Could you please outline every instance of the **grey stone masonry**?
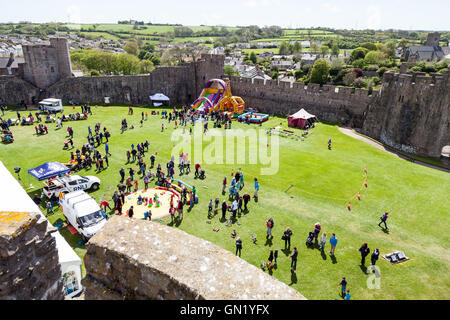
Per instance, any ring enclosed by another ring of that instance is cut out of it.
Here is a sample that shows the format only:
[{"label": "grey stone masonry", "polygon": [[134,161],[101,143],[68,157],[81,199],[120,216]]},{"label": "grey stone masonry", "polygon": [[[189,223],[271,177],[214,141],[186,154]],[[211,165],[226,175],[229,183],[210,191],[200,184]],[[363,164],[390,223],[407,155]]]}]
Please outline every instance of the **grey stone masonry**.
[{"label": "grey stone masonry", "polygon": [[85,288],[85,299],[160,299],[177,300],[210,299],[240,300],[289,299],[300,300],[305,299],[300,293],[226,250],[211,243],[188,234],[183,231],[154,222],[131,219],[127,217],[115,216],[87,243],[87,253],[85,257],[86,276],[82,281]]},{"label": "grey stone masonry", "polygon": [[63,287],[60,267],[55,239],[50,233],[55,230],[40,213],[16,212],[0,212],[0,300],[63,300]]}]

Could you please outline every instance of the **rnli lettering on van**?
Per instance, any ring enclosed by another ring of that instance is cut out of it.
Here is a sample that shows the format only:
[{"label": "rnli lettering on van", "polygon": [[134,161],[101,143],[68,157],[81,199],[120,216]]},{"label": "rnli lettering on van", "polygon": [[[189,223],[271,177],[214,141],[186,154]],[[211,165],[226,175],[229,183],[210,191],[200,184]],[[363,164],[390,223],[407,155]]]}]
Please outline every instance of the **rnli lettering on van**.
[{"label": "rnli lettering on van", "polygon": [[74,191],[84,190],[87,189],[87,184],[81,184],[83,185],[76,186],[73,188],[73,192]]}]

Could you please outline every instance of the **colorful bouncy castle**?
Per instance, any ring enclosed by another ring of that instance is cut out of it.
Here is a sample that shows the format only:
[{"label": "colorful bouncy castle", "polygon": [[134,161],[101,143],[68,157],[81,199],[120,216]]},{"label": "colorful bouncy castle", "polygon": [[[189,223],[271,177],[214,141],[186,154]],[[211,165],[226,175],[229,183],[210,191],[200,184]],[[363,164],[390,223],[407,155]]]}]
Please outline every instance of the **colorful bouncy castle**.
[{"label": "colorful bouncy castle", "polygon": [[193,102],[192,107],[198,111],[201,112],[207,113],[211,111],[216,111],[229,112],[233,114],[242,114],[245,108],[245,102],[239,97],[231,95],[231,90],[229,78],[224,80],[218,79],[212,79],[207,82],[198,99]]}]

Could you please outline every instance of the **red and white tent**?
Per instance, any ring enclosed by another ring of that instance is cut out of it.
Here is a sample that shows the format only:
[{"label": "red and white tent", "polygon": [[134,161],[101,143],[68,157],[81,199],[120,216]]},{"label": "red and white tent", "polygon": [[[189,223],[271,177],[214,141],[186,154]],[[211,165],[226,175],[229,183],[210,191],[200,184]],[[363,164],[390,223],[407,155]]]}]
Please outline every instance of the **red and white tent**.
[{"label": "red and white tent", "polygon": [[288,123],[289,127],[293,127],[304,128],[310,119],[312,120],[316,118],[315,115],[312,115],[302,108],[302,109],[297,112],[294,114],[288,117]]}]

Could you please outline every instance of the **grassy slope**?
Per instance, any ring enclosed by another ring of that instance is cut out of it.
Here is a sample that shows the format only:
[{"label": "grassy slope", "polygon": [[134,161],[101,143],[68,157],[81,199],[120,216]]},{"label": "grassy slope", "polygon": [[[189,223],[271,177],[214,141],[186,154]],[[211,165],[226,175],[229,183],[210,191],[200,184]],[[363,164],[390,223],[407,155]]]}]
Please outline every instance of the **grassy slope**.
[{"label": "grassy slope", "polygon": [[[347,277],[353,299],[449,299],[450,279],[447,272],[450,264],[447,252],[449,244],[449,208],[450,180],[448,174],[423,167],[394,157],[366,144],[340,133],[336,126],[319,124],[303,142],[280,137],[280,167],[277,176],[261,176],[258,165],[205,165],[207,179],[199,182],[190,175],[181,179],[198,187],[200,202],[178,227],[182,230],[213,242],[234,253],[234,242],[230,237],[231,230],[235,228],[243,240],[243,259],[257,266],[268,257],[269,249],[284,248],[280,238],[285,227],[290,226],[294,233],[293,242],[299,249],[299,260],[296,277],[292,277],[289,268],[289,259],[280,251],[278,269],[273,272],[273,276],[292,286],[310,299],[338,299],[337,285],[342,275]],[[170,132],[160,133],[161,120],[150,117],[143,128],[139,128],[140,109],[136,108],[134,117],[127,116],[127,108],[119,107],[94,109],[94,116],[87,121],[69,123],[75,130],[75,146],[84,144],[88,123],[93,127],[98,120],[112,132],[110,168],[98,174],[91,170],[81,174],[98,176],[102,181],[100,190],[92,194],[98,200],[111,196],[119,177],[118,171],[125,162],[125,151],[131,144],[149,139],[151,152],[158,151],[157,162],[164,164],[170,157]],[[66,133],[65,129],[54,132],[54,125],[50,125],[50,135],[35,137],[33,127],[12,128],[17,141],[11,145],[0,145],[0,158],[11,172],[15,166],[23,167],[23,172],[46,161],[67,161],[70,153],[61,149]],[[228,227],[219,219],[220,213],[207,224],[207,206],[209,198],[225,198],[220,194],[221,182],[224,175],[230,176],[231,169],[244,169],[246,185],[244,191],[253,193],[253,177],[258,177],[261,187],[259,203],[250,202],[250,212],[239,219],[241,224]],[[357,250],[363,241],[368,243],[371,250],[378,247],[383,254],[397,250],[403,250],[412,261],[392,266],[381,258],[377,264],[381,269],[381,290],[368,290],[366,284],[368,277],[359,266],[360,256]],[[307,249],[304,244],[307,234],[318,220],[327,234],[336,233],[339,241],[334,262],[328,255],[322,256],[317,249]],[[360,187],[363,180],[362,171],[366,166],[369,176],[368,188],[361,193],[362,201],[352,201],[352,212],[346,210],[347,201]],[[265,220],[271,216],[275,221],[273,245],[265,242]],[[392,214],[388,221],[391,232],[387,235],[377,225],[380,216],[386,210]],[[120,135],[119,120],[126,116],[138,128]],[[81,258],[85,252],[84,247],[77,248],[78,237],[64,231],[63,235],[74,246]],[[286,119],[274,118],[265,123],[264,127],[275,126]],[[329,152],[325,146],[329,138],[333,138],[333,150]],[[255,246],[249,237],[254,232],[259,240]],[[49,218],[53,222],[62,217],[58,212]],[[284,192],[292,182],[295,186],[288,193]],[[247,126],[233,123],[234,128]],[[221,230],[217,233],[212,231],[215,226]],[[28,178],[23,174],[22,178],[27,184]],[[32,181],[36,187],[39,182]]]}]

